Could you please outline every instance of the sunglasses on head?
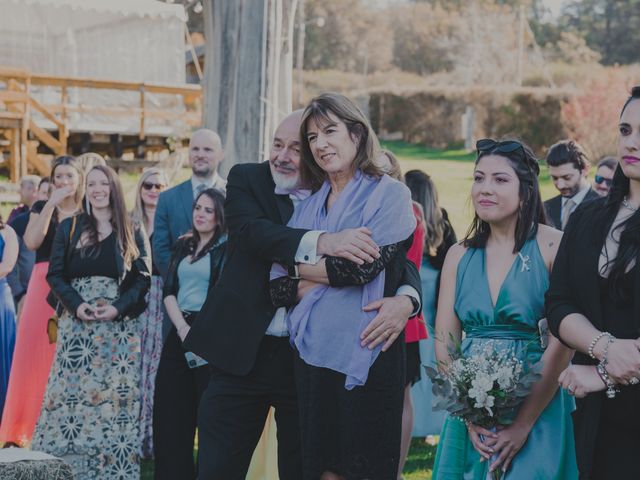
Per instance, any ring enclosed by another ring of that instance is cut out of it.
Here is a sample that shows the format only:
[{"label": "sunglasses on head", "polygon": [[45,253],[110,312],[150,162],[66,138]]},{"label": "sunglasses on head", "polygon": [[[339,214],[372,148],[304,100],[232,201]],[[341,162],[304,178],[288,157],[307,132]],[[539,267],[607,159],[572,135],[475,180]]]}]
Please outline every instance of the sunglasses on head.
[{"label": "sunglasses on head", "polygon": [[514,140],[500,141],[499,142],[489,138],[481,139],[476,142],[476,147],[478,158],[483,155],[493,153],[508,155],[515,158],[518,161],[523,161],[536,176],[539,174],[539,166],[536,160],[528,158],[522,143]]},{"label": "sunglasses on head", "polygon": [[594,181],[595,179],[595,183],[600,184],[605,183],[606,186],[609,187],[612,185],[612,179],[609,179],[599,175],[596,175]]},{"label": "sunglasses on head", "polygon": [[523,146],[520,142],[514,140],[502,141],[499,142],[489,138],[481,139],[476,142],[476,147],[478,155],[485,154],[489,152],[494,153],[503,153],[507,154],[512,153],[517,153],[523,160],[527,157]]},{"label": "sunglasses on head", "polygon": [[146,190],[151,190],[154,188],[157,190],[162,190],[166,187],[165,186],[164,184],[148,182],[143,182],[142,184],[142,188]]}]

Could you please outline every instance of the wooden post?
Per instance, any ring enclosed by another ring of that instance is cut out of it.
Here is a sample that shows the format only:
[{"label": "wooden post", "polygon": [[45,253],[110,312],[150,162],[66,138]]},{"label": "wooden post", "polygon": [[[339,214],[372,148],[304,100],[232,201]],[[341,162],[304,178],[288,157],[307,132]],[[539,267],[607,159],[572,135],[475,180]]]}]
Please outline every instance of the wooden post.
[{"label": "wooden post", "polygon": [[66,153],[69,132],[67,122],[67,112],[66,107],[68,98],[67,85],[62,85],[61,90],[61,120],[63,127],[59,135],[59,139],[63,146]]},{"label": "wooden post", "polygon": [[295,12],[298,0],[237,0],[233,2],[204,2],[206,50],[204,89],[206,93],[205,98],[204,120],[205,126],[217,132],[221,137],[226,153],[221,169],[223,176],[236,163],[262,161],[277,123],[291,111],[293,54],[292,44]]},{"label": "wooden post", "polygon": [[197,74],[200,82],[202,82],[204,76],[202,70],[196,51],[191,38],[187,23],[184,23],[185,36],[194,65]]},{"label": "wooden post", "polygon": [[144,85],[140,87],[140,130],[139,137],[140,141],[144,141],[145,137],[145,89]]},{"label": "wooden post", "polygon": [[[31,110],[30,102],[25,102],[24,115],[21,127],[20,146],[20,165],[19,172],[20,178],[28,173],[27,157],[27,150],[28,132],[30,128],[31,120],[30,114]],[[25,80],[25,92],[30,96],[30,86],[31,80],[29,76]]]},{"label": "wooden post", "polygon": [[9,136],[10,144],[9,176],[12,183],[18,182],[20,177],[20,129],[14,128],[6,132],[7,136]]}]

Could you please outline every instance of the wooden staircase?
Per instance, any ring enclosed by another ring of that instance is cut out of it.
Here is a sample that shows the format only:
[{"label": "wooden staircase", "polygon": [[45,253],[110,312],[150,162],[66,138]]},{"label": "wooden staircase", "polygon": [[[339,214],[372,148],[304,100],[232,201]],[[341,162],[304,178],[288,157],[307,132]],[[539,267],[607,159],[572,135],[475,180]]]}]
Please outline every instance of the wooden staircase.
[{"label": "wooden staircase", "polygon": [[[50,164],[48,156],[38,154],[38,146],[43,143],[56,155],[64,155],[67,150],[68,131],[64,119],[60,118],[40,103],[30,95],[30,75],[22,70],[9,71],[5,70],[5,88],[0,87],[0,129],[5,141],[0,143],[0,153],[8,158],[10,182],[15,182],[30,170],[44,176],[50,174]],[[39,113],[43,117],[53,123],[57,132],[57,136],[37,125],[33,118],[34,111]]]}]

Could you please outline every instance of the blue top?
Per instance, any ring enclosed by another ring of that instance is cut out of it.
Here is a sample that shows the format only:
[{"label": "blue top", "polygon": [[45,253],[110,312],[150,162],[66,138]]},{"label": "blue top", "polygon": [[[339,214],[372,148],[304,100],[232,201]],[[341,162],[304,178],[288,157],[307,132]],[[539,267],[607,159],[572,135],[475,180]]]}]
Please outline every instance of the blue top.
[{"label": "blue top", "polygon": [[180,310],[189,312],[200,311],[206,299],[208,291],[211,271],[211,262],[210,258],[211,252],[209,252],[192,264],[187,256],[179,264],[177,273],[179,286],[177,300]]},{"label": "blue top", "polygon": [[487,276],[485,249],[468,249],[460,260],[457,271],[455,311],[468,337],[531,340],[537,338],[538,322],[544,315],[544,295],[549,285],[549,274],[536,239],[532,238],[526,241],[507,274],[500,288],[495,305],[492,300]]}]

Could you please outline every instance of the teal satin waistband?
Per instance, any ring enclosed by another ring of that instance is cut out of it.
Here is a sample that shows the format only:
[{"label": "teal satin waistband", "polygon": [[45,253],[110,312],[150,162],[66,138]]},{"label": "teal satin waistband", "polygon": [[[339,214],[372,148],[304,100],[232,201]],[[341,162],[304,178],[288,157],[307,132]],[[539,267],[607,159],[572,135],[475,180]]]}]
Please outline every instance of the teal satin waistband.
[{"label": "teal satin waistband", "polygon": [[504,325],[484,325],[466,326],[465,330],[466,338],[498,339],[513,340],[536,341],[539,339],[539,335],[538,330],[522,325]]}]

